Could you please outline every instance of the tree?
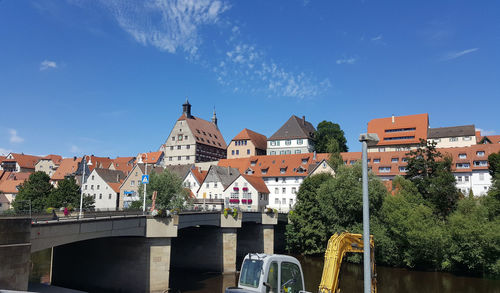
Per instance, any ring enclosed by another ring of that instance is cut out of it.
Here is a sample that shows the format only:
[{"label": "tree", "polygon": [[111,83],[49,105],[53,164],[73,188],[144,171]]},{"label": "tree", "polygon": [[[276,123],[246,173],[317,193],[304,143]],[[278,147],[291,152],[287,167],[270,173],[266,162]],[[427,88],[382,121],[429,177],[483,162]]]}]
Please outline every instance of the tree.
[{"label": "tree", "polygon": [[323,121],[318,124],[317,129],[314,136],[315,138],[315,150],[319,153],[325,153],[329,152],[328,146],[332,138],[338,143],[339,152],[348,152],[347,141],[343,131],[338,124],[328,121]]},{"label": "tree", "polygon": [[25,211],[29,210],[29,203],[31,200],[31,207],[32,211],[36,212],[40,212],[44,210],[47,204],[48,197],[51,192],[53,187],[50,183],[50,177],[44,172],[39,171],[31,174],[28,180],[23,183],[20,187],[17,195],[13,203],[13,206],[16,212]]},{"label": "tree", "polygon": [[326,233],[326,229],[320,217],[320,209],[317,192],[320,186],[333,178],[330,174],[324,173],[305,178],[297,194],[297,201],[293,211],[289,215],[290,222],[286,228],[286,246],[288,251],[310,254],[320,253],[326,248],[322,246],[330,237]]},{"label": "tree", "polygon": [[494,153],[489,155],[488,158],[488,167],[490,175],[493,177],[499,174],[500,174],[500,152],[498,153]]},{"label": "tree", "polygon": [[[81,193],[80,186],[78,186],[74,177],[66,178],[59,182],[57,188],[52,189],[47,201],[47,207],[52,207],[56,208],[65,207],[71,207],[79,209],[80,205]],[[94,208],[94,201],[93,197],[89,196],[84,196],[82,206],[83,210],[88,210]]]},{"label": "tree", "polygon": [[[150,182],[147,187],[146,201],[147,200],[146,206],[150,205],[152,201],[152,195],[155,190],[157,193],[155,205],[157,209],[181,209],[188,200],[188,192],[182,185],[182,179],[167,169],[166,168],[163,172],[159,173],[154,172],[150,174]],[[131,208],[137,208],[142,209],[144,189],[144,185],[140,185],[138,192],[141,198],[138,202],[132,203]]]},{"label": "tree", "polygon": [[449,157],[444,157],[436,148],[436,143],[426,141],[421,138],[419,148],[407,154],[408,161],[406,178],[412,181],[420,194],[432,205],[436,214],[444,218],[450,214],[456,207],[459,196],[459,192],[455,186],[456,182],[451,170],[452,159]]},{"label": "tree", "polygon": [[335,139],[330,139],[328,144],[327,147],[327,152],[330,153],[330,154],[328,162],[330,166],[331,166],[336,172],[339,167],[343,165],[343,160],[340,151],[338,143]]}]

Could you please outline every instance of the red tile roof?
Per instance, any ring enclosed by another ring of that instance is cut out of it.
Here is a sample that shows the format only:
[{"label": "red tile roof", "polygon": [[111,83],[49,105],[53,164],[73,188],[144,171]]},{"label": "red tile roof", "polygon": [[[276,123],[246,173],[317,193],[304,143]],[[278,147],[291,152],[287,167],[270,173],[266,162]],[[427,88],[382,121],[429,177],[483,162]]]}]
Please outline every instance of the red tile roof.
[{"label": "red tile roof", "polygon": [[62,160],[59,166],[53,175],[52,174],[51,180],[54,181],[63,180],[66,176],[71,174],[77,171],[78,165],[81,162],[82,158],[78,158],[74,157],[76,158],[68,158],[62,159]]},{"label": "red tile roof", "polygon": [[87,165],[90,161],[92,165],[88,165],[89,170],[92,171],[96,168],[107,169],[109,169],[110,166],[113,161],[113,160],[108,157],[98,157],[91,155],[93,156],[86,156],[86,161]]},{"label": "red tile roof", "polygon": [[139,160],[139,158],[141,158],[143,163],[152,164],[156,164],[160,160],[163,153],[162,151],[158,151],[156,152],[142,153],[138,154],[137,159],[137,163]]},{"label": "red tile roof", "polygon": [[0,182],[0,193],[11,194],[17,194],[18,192],[17,187],[24,183],[25,180],[24,179],[22,180],[4,180]]},{"label": "red tile roof", "polygon": [[265,193],[269,194],[270,193],[262,177],[256,176],[252,176],[243,174],[240,176],[243,176],[257,191],[261,193]]},{"label": "red tile roof", "polygon": [[197,143],[203,144],[222,149],[227,149],[226,143],[220,131],[216,125],[210,122],[200,118],[193,116],[191,118],[187,118],[185,114],[182,114],[178,120],[185,120],[192,133],[195,137]]},{"label": "red tile roof", "polygon": [[208,172],[206,171],[199,170],[198,168],[195,168],[191,169],[192,174],[194,175],[200,185],[204,182],[206,175],[207,177]]},{"label": "red tile roof", "polygon": [[4,162],[17,162],[17,163],[21,168],[30,169],[35,169],[36,164],[42,157],[30,155],[11,153],[11,155],[15,158],[13,159],[4,159]]},{"label": "red tile roof", "polygon": [[[307,171],[309,164],[320,161],[324,159],[328,159],[329,155],[328,153],[316,154],[316,160],[313,160],[314,153],[307,153],[305,154],[272,155],[264,156],[253,156],[245,158],[229,159],[222,159],[218,162],[218,166],[227,167],[238,168],[240,173],[244,174],[244,173],[249,167],[255,172],[251,175],[266,177],[302,176],[304,177],[308,175]],[[306,169],[302,174],[298,172],[299,166]],[[282,166],[287,166],[287,167],[283,174],[280,170]],[[262,170],[268,170],[264,174]],[[305,161],[303,164],[303,158]]]},{"label": "red tile roof", "polygon": [[113,165],[116,170],[119,170],[127,174],[131,171],[134,166],[135,157],[118,157],[114,159],[113,160]]},{"label": "red tile roof", "polygon": [[254,144],[257,149],[266,150],[267,148],[267,137],[263,135],[253,131],[246,128],[245,128],[238,134],[232,139],[232,141],[241,140],[250,140]]},{"label": "red tile roof", "polygon": [[58,155],[51,154],[46,156],[41,158],[41,159],[48,160],[52,160],[55,165],[60,165],[61,161],[62,161],[62,157],[59,155]]},{"label": "red tile roof", "polygon": [[374,119],[368,122],[368,133],[377,133],[379,140],[378,146],[393,145],[418,144],[420,139],[427,140],[428,126],[428,113],[422,114],[403,116],[399,116]]}]

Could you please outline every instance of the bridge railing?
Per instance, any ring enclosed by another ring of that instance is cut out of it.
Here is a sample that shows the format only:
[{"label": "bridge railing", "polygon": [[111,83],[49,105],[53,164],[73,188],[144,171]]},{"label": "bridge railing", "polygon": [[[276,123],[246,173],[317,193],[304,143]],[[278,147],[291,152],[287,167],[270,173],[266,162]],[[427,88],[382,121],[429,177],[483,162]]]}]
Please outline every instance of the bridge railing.
[{"label": "bridge railing", "polygon": [[[78,210],[74,210],[70,212],[65,215],[63,211],[55,211],[50,213],[46,211],[41,212],[35,211],[11,211],[7,213],[1,213],[0,218],[5,217],[27,218],[31,218],[32,223],[41,223],[51,221],[57,221],[78,220],[80,219]],[[103,210],[97,211],[93,210],[83,211],[82,214],[82,219],[112,218],[117,217],[138,216],[143,215],[142,210],[132,210],[128,209],[119,211],[113,210]]]}]

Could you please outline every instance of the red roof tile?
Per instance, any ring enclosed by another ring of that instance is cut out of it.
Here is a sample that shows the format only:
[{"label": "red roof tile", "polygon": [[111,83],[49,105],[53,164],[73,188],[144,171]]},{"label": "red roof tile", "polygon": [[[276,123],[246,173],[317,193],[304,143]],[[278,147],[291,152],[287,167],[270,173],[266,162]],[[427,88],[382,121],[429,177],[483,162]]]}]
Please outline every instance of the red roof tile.
[{"label": "red roof tile", "polygon": [[252,142],[257,149],[266,150],[267,148],[267,137],[263,135],[253,131],[246,128],[245,128],[238,134],[232,139],[232,141],[239,140],[248,140],[252,141]]},{"label": "red roof tile", "polygon": [[200,118],[193,116],[191,118],[187,118],[185,114],[182,114],[178,120],[185,120],[189,127],[197,142],[203,144],[211,146],[222,149],[227,149],[226,143],[220,131],[215,124]]},{"label": "red roof tile", "polygon": [[419,139],[427,139],[428,125],[428,113],[422,114],[403,116],[399,116],[374,119],[368,122],[368,133],[376,133],[380,140],[378,144],[380,146],[389,145],[419,144]]},{"label": "red roof tile", "polygon": [[142,158],[142,162],[144,163],[151,164],[156,164],[160,160],[163,153],[162,151],[158,151],[156,152],[142,153],[138,154],[137,159],[137,163],[139,160],[139,158]]},{"label": "red roof tile", "polygon": [[69,175],[77,171],[78,165],[81,162],[82,158],[66,158],[61,160],[61,162],[59,166],[53,175],[52,174],[51,180],[55,181],[62,180],[66,177],[65,176]]},{"label": "red roof tile", "polygon": [[18,165],[22,168],[31,169],[35,169],[35,166],[37,162],[42,158],[38,156],[37,156],[13,153],[10,154],[15,158],[13,159],[4,159],[4,162],[13,161],[17,162]]},{"label": "red roof tile", "polygon": [[243,176],[257,191],[261,193],[265,193],[269,194],[270,193],[262,177],[256,176],[252,176],[243,174],[240,176]]}]

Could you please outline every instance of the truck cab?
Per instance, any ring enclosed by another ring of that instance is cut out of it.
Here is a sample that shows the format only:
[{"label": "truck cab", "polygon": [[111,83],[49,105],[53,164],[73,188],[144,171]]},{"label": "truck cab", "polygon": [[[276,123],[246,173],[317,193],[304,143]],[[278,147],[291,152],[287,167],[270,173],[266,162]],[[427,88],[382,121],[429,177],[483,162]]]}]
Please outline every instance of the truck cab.
[{"label": "truck cab", "polygon": [[302,269],[300,263],[296,258],[290,256],[275,254],[272,255],[253,253],[246,255],[243,261],[238,282],[238,287],[231,287],[226,289],[225,293],[248,293],[252,292],[267,293],[306,293]]}]

